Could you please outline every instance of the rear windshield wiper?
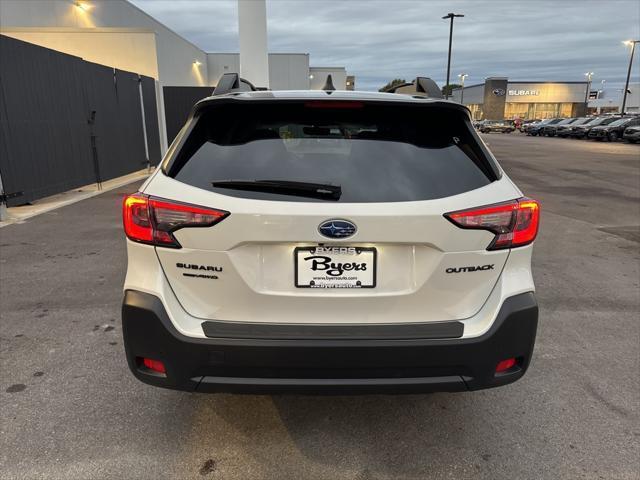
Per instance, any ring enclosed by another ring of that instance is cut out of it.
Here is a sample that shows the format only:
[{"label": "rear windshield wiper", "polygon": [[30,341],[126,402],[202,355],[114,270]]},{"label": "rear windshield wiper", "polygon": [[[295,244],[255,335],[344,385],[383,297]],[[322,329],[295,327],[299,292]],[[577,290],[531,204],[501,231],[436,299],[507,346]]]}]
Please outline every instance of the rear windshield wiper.
[{"label": "rear windshield wiper", "polygon": [[239,190],[264,192],[277,194],[299,196],[331,200],[338,200],[341,196],[341,186],[337,185],[279,180],[219,180],[211,182],[213,187],[224,188]]}]

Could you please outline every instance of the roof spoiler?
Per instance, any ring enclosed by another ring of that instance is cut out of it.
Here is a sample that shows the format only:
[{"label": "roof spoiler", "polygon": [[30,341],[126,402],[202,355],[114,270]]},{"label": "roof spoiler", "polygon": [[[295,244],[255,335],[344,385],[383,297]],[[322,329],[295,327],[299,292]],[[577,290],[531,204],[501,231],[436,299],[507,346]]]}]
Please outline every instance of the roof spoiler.
[{"label": "roof spoiler", "polygon": [[235,92],[268,90],[266,88],[256,87],[249,81],[240,77],[238,73],[225,73],[220,78],[217,85],[212,93],[213,96],[222,95]]},{"label": "roof spoiler", "polygon": [[444,98],[441,90],[437,85],[435,81],[427,77],[417,77],[413,82],[409,82],[397,85],[395,85],[384,90],[384,92],[391,93],[395,93],[416,94],[431,98],[442,99]]}]

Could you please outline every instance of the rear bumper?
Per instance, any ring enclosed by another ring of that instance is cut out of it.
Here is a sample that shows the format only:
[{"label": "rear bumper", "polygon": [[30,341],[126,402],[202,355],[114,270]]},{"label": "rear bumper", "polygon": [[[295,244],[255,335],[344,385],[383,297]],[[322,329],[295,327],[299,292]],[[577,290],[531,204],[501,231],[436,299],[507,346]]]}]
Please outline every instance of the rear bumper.
[{"label": "rear bumper", "polygon": [[[249,338],[194,338],[181,335],[172,324],[160,299],[150,294],[129,290],[125,292],[122,315],[125,349],[130,369],[139,380],[155,386],[190,391],[261,393],[291,392],[310,393],[397,393],[474,390],[499,386],[514,382],[523,376],[529,365],[536,335],[538,307],[533,293],[520,294],[505,300],[490,330],[482,336],[473,338],[420,338],[421,332],[410,338],[370,338],[364,333],[357,338],[292,339],[283,334],[281,339],[258,331]],[[155,373],[141,365],[141,357],[162,361],[166,368],[166,377]],[[513,357],[517,358],[517,365],[505,373],[495,375],[497,362]]]}]

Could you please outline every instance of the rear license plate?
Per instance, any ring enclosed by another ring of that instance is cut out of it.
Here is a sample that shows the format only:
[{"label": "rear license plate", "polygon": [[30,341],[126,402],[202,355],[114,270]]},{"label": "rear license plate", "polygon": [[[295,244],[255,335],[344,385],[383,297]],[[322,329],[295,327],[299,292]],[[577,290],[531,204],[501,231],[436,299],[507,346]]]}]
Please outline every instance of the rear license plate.
[{"label": "rear license plate", "polygon": [[376,270],[377,252],[375,248],[367,247],[337,247],[319,246],[317,247],[299,247],[294,250],[295,272],[295,286],[299,288],[374,288],[376,284]]}]

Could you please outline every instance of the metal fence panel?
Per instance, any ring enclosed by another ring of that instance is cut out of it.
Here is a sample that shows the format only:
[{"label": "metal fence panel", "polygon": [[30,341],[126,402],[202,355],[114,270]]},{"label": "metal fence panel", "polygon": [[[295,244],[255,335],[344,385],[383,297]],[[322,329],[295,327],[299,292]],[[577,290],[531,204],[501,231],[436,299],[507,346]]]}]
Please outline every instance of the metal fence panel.
[{"label": "metal fence panel", "polygon": [[194,104],[198,101],[211,95],[214,87],[182,87],[168,86],[163,88],[164,103],[166,122],[167,138],[169,145],[183,126]]},{"label": "metal fence panel", "polygon": [[82,79],[82,59],[68,55],[62,55],[54,51],[2,36],[0,40],[0,61],[2,65],[2,97],[6,126],[2,129],[8,135],[2,140],[6,144],[7,156],[0,157],[0,170],[6,192],[23,191],[25,196],[11,200],[9,204],[19,204],[93,182],[93,167],[86,159],[90,146],[85,114]]},{"label": "metal fence panel", "polygon": [[155,166],[159,164],[162,158],[160,146],[158,115],[155,90],[155,81],[152,77],[141,76],[144,107],[146,129],[148,142],[150,163]]},{"label": "metal fence panel", "polygon": [[[3,150],[0,156],[0,172],[5,192],[24,191],[24,196],[9,200],[8,206],[18,205],[95,182],[99,178],[105,180],[139,170],[146,165],[138,75],[85,61],[79,58],[8,37],[0,35],[0,61],[3,69],[0,84],[0,132],[2,136]],[[157,133],[157,121],[148,120],[152,140],[158,144],[150,147],[150,151],[159,151],[159,139]],[[145,103],[154,103],[155,90],[151,90]],[[94,160],[91,137],[94,136],[98,165]],[[94,123],[89,122],[95,110]]]}]

